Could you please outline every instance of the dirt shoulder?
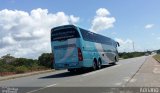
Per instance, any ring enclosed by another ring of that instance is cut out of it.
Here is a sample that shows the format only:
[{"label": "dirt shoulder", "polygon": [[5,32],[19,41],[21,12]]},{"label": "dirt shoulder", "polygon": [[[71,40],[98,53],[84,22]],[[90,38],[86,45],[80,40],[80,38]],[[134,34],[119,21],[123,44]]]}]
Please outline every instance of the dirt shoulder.
[{"label": "dirt shoulder", "polygon": [[18,74],[6,76],[0,76],[0,81],[11,79],[13,79],[23,77],[34,75],[43,74],[44,73],[48,73],[53,71],[55,70],[45,70],[41,71],[36,71],[28,73]]}]

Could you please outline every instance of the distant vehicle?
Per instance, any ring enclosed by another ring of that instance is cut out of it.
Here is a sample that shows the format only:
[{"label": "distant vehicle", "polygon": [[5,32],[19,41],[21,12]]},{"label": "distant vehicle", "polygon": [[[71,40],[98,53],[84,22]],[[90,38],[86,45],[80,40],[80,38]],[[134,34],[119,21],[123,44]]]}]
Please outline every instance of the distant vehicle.
[{"label": "distant vehicle", "polygon": [[52,29],[51,30],[51,42],[52,52],[54,56],[54,61],[53,65],[56,70],[61,69],[68,69],[68,71],[72,72],[83,69],[84,68],[93,68],[93,70],[101,69],[102,65],[115,64],[117,63],[119,58],[117,48],[119,45],[119,43],[110,38],[94,33],[81,28],[73,25],[65,25],[63,26],[56,27]]}]

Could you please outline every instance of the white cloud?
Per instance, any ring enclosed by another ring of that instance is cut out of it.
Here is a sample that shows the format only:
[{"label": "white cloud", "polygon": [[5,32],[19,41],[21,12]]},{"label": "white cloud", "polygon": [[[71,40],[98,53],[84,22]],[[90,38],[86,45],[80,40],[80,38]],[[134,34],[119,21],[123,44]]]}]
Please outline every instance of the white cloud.
[{"label": "white cloud", "polygon": [[145,29],[148,29],[153,28],[154,24],[147,24],[145,27]]},{"label": "white cloud", "polygon": [[63,12],[51,13],[49,13],[47,9],[43,9],[39,8],[33,10],[29,13],[24,11],[16,10],[11,10],[5,9],[0,11],[0,56],[10,53],[14,56],[20,57],[24,57],[37,58],[41,53],[46,52],[51,52],[50,47],[50,29],[56,26],[68,24],[76,24],[79,20],[80,18],[73,15],[67,15]]},{"label": "white cloud", "polygon": [[103,8],[99,8],[96,12],[97,16],[105,16],[103,17],[110,15],[110,13],[107,9]]},{"label": "white cloud", "polygon": [[133,51],[133,41],[130,39],[122,40],[124,39],[119,38],[115,38],[115,41],[119,42],[120,46],[119,48],[118,46],[119,51],[122,52],[129,52]]},{"label": "white cloud", "polygon": [[91,30],[96,32],[99,31],[105,30],[113,27],[114,26],[113,23],[117,20],[113,17],[109,17],[110,13],[107,9],[103,8],[99,8],[96,12],[96,15],[92,21],[92,25],[90,29]]},{"label": "white cloud", "polygon": [[74,24],[78,22],[80,18],[78,17],[76,17],[72,15],[70,17],[70,21],[73,25]]},{"label": "white cloud", "polygon": [[0,47],[1,48],[8,46],[11,46],[17,43],[13,38],[14,37],[9,36],[5,36],[1,38],[0,43],[1,44]]}]

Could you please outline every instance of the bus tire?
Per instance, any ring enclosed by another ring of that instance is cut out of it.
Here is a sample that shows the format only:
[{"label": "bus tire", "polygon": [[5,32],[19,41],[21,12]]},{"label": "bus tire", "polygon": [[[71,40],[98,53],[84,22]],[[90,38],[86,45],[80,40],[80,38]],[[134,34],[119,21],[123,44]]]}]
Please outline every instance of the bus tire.
[{"label": "bus tire", "polygon": [[116,65],[117,59],[116,55],[115,57],[115,61],[111,64],[113,65]]},{"label": "bus tire", "polygon": [[99,57],[97,65],[98,69],[101,69],[102,67],[102,63],[100,58]]},{"label": "bus tire", "polygon": [[92,68],[94,71],[97,70],[97,60],[95,59],[93,60],[93,64]]},{"label": "bus tire", "polygon": [[116,65],[116,62],[113,62],[112,65]]},{"label": "bus tire", "polygon": [[118,59],[115,55],[115,62],[118,62]]},{"label": "bus tire", "polygon": [[74,73],[77,71],[74,69],[68,69],[69,72]]}]

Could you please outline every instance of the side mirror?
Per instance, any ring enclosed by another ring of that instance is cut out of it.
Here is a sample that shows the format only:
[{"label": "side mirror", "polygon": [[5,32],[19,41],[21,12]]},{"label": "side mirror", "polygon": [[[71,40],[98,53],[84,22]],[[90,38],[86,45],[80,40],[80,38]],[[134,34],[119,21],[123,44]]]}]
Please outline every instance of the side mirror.
[{"label": "side mirror", "polygon": [[120,47],[120,45],[118,41],[117,43],[117,47]]}]

